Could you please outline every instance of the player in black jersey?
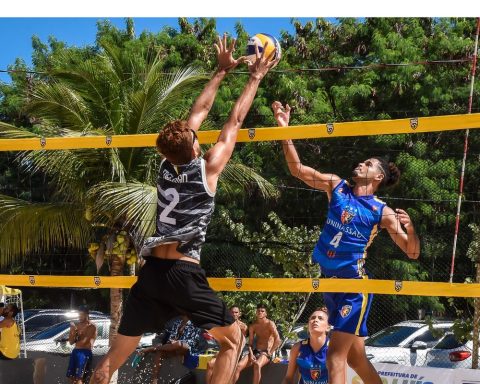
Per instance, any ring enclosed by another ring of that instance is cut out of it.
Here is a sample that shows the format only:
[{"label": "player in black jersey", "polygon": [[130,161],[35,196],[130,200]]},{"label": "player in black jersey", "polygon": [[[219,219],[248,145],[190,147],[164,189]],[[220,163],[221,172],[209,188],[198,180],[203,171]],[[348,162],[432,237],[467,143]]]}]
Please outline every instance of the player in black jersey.
[{"label": "player in black jersey", "polygon": [[204,271],[199,265],[201,248],[214,206],[214,199],[218,178],[232,155],[239,130],[252,103],[261,80],[279,60],[273,60],[275,50],[267,57],[257,49],[255,63],[248,62],[250,76],[242,93],[236,102],[228,119],[222,129],[216,144],[202,157],[196,133],[212,107],[219,85],[228,72],[246,59],[242,57],[235,60],[232,54],[235,48],[235,39],[228,47],[226,35],[215,44],[217,52],[218,68],[195,102],[186,121],[177,120],[168,124],[161,130],[157,139],[157,149],[165,157],[160,166],[157,182],[158,199],[156,233],[147,239],[141,252],[146,261],[139,274],[138,280],[131,290],[116,338],[107,354],[98,365],[91,380],[92,384],[107,384],[110,378],[136,348],[143,333],[160,331],[168,320],[179,315],[187,315],[195,326],[206,329],[214,336],[221,348],[213,371],[211,384],[230,384],[243,344],[243,334],[226,306],[209,286]]}]

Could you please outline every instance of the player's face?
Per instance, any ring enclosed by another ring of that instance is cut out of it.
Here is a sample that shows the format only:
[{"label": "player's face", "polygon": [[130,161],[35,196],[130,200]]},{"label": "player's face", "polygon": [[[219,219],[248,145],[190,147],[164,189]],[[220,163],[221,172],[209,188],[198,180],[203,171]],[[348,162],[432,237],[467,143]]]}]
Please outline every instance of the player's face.
[{"label": "player's face", "polygon": [[328,326],[328,318],[327,314],[323,311],[316,311],[311,314],[311,315],[309,319],[308,326],[309,333],[312,335],[319,335],[324,334],[327,332]]},{"label": "player's face", "polygon": [[241,313],[238,307],[234,307],[230,309],[230,311],[234,319],[234,320],[238,320],[240,318],[241,314]]},{"label": "player's face", "polygon": [[357,166],[352,172],[354,180],[358,180],[362,179],[371,180],[380,178],[383,178],[384,174],[378,159],[368,159],[359,163]]},{"label": "player's face", "polygon": [[88,316],[86,312],[80,311],[79,314],[79,320],[80,322],[84,322],[87,321]]},{"label": "player's face", "polygon": [[258,308],[256,311],[256,315],[258,319],[262,319],[266,317],[267,316],[267,312],[266,309],[262,308]]}]

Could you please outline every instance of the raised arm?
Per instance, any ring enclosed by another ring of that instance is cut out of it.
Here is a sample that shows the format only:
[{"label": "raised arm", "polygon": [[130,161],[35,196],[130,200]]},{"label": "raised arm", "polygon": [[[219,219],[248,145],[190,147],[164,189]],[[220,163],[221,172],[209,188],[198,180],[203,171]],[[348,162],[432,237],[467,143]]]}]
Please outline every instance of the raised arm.
[{"label": "raised arm", "polygon": [[[302,164],[292,140],[283,140],[282,143],[283,150],[290,173],[295,177],[301,180],[311,187],[327,192],[329,196],[331,192],[338,184],[342,180],[336,175],[332,174],[322,173],[312,168]],[[282,127],[287,127],[289,123],[291,107],[287,104],[285,109],[280,102],[276,101],[271,105],[278,125]]]},{"label": "raised arm", "polygon": [[257,59],[254,64],[249,64],[250,75],[247,83],[242,93],[236,102],[232,110],[228,119],[222,129],[216,144],[205,154],[204,158],[206,162],[207,180],[209,188],[213,193],[216,189],[218,178],[229,160],[232,154],[237,138],[238,132],[250,108],[261,80],[265,75],[278,61],[276,60],[270,60],[274,57],[275,51],[274,49],[268,57],[264,56],[265,48],[261,55],[256,46],[257,54]]},{"label": "raised arm", "polygon": [[229,46],[227,46],[227,38],[225,33],[222,40],[218,35],[218,42],[215,46],[217,53],[218,68],[214,73],[212,77],[196,100],[191,109],[189,117],[187,121],[188,125],[192,130],[197,131],[207,116],[213,104],[217,92],[221,82],[229,71],[245,60],[245,57],[241,57],[235,61],[232,54],[235,49],[236,40],[234,38]]},{"label": "raised arm", "polygon": [[382,227],[386,228],[391,238],[402,250],[410,259],[418,259],[420,252],[420,242],[410,218],[407,212],[401,209],[394,210],[387,206],[383,211],[381,223]]}]

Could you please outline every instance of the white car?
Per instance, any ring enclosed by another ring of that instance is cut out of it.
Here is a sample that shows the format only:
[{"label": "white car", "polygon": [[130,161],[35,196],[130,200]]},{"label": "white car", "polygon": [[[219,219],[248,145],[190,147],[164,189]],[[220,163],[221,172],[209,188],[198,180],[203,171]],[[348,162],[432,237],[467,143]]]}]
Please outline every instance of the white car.
[{"label": "white car", "polygon": [[430,367],[447,368],[452,369],[459,368],[468,369],[472,368],[473,341],[471,340],[465,342],[461,342],[456,339],[453,333],[447,333],[440,341],[437,345],[428,352],[426,358],[426,366]]},{"label": "white car", "polygon": [[[68,341],[70,322],[66,321],[57,324],[31,336],[27,341],[25,348],[27,352],[44,352],[65,355],[70,354],[74,347]],[[93,347],[93,355],[102,355],[106,354],[109,348],[109,337],[110,319],[104,319],[97,318],[89,320],[97,327],[97,338]],[[152,332],[143,336],[139,343],[139,347],[143,347],[152,345],[152,341],[155,336]]]},{"label": "white car", "polygon": [[385,363],[398,364],[408,366],[421,366],[425,365],[426,355],[429,350],[436,345],[446,332],[451,329],[453,322],[449,321],[437,321],[433,323],[434,332],[431,331],[429,325],[424,321],[403,321],[380,331],[365,340],[367,358],[373,363]]}]

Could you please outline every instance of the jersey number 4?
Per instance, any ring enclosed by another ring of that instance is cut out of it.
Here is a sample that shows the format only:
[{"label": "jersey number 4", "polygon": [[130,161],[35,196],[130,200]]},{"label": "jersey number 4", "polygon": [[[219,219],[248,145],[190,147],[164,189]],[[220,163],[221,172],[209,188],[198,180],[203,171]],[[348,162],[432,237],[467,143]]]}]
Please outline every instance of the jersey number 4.
[{"label": "jersey number 4", "polygon": [[329,244],[336,248],[338,247],[340,242],[343,235],[343,232],[340,231],[333,237]]},{"label": "jersey number 4", "polygon": [[176,189],[172,188],[168,188],[164,192],[166,196],[172,196],[172,200],[170,202],[164,209],[161,214],[159,218],[161,222],[172,225],[176,225],[176,219],[169,217],[168,216],[179,202],[179,195]]}]

